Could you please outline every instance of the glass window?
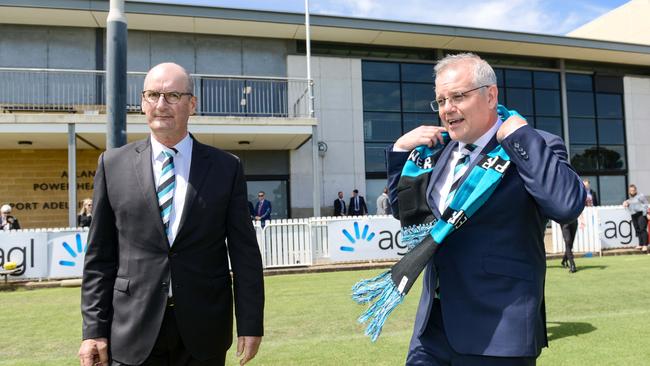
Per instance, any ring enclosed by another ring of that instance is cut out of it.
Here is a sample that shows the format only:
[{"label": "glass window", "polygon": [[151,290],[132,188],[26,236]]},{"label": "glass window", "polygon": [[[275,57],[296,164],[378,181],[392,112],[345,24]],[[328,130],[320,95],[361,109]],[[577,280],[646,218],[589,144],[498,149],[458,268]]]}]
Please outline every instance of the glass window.
[{"label": "glass window", "polygon": [[533,73],[534,80],[534,84],[535,88],[554,89],[560,89],[559,73],[555,72],[547,72],[537,71]]},{"label": "glass window", "polygon": [[505,89],[501,87],[499,87],[498,90],[498,103],[504,105],[505,107]]},{"label": "glass window", "polygon": [[365,160],[366,172],[379,172],[386,173],[385,154],[385,150],[389,143],[365,143]]},{"label": "glass window", "polygon": [[537,117],[536,120],[535,128],[546,131],[553,134],[558,136],[563,137],[562,120],[558,117]]},{"label": "glass window", "polygon": [[400,84],[391,82],[371,82],[365,81],[363,84],[363,102],[364,110],[375,111],[391,111],[400,112]]},{"label": "glass window", "polygon": [[401,126],[400,113],[388,113],[366,112],[364,114],[364,136],[366,141],[395,141],[400,136],[402,131]]},{"label": "glass window", "polygon": [[404,112],[418,112],[425,113],[431,111],[430,103],[434,98],[433,85],[429,84],[424,84],[402,83],[403,109]]},{"label": "glass window", "polygon": [[604,144],[625,144],[623,121],[619,119],[598,119],[598,133],[599,143]]},{"label": "glass window", "polygon": [[399,64],[397,63],[378,62],[364,61],[362,64],[362,76],[364,80],[372,80],[395,81],[399,81]]},{"label": "glass window", "polygon": [[571,118],[569,120],[569,134],[571,143],[597,144],[596,131],[595,120],[591,119]]},{"label": "glass window", "polygon": [[596,98],[597,112],[599,117],[623,118],[623,109],[622,96],[619,94],[605,94],[597,93]]},{"label": "glass window", "polygon": [[598,151],[596,146],[590,145],[577,145],[571,144],[570,148],[571,152],[571,156],[570,161],[574,168],[579,171],[583,171],[596,170],[598,167]]},{"label": "glass window", "polygon": [[438,115],[433,112],[429,113],[403,113],[403,133],[406,133],[422,125],[440,126]]},{"label": "glass window", "polygon": [[561,116],[561,99],[559,91],[549,90],[535,90],[535,111],[537,115],[554,116]]},{"label": "glass window", "polygon": [[507,88],[506,91],[507,101],[507,105],[508,109],[513,109],[523,115],[532,115],[534,111],[533,106],[533,97],[532,90],[528,89],[519,89]]},{"label": "glass window", "polygon": [[625,158],[625,147],[622,145],[599,145],[599,168],[605,170],[622,170],[626,169]]},{"label": "glass window", "polygon": [[567,92],[568,113],[569,117],[595,117],[595,111],[594,104],[593,93],[587,92],[572,92]]},{"label": "glass window", "polygon": [[433,65],[429,64],[402,64],[401,67],[402,77],[402,81],[423,82],[433,84],[434,81],[433,76]]},{"label": "glass window", "polygon": [[258,200],[257,195],[260,190],[265,192],[266,199],[270,201],[272,206],[271,215],[271,219],[285,219],[289,217],[288,212],[288,201],[287,180],[253,180],[251,181],[247,181],[248,201],[254,206]]},{"label": "glass window", "polygon": [[497,80],[497,85],[498,87],[502,87],[504,84],[504,82],[503,69],[501,69],[495,68],[494,70]]},{"label": "glass window", "polygon": [[507,87],[532,87],[532,72],[524,70],[519,70],[505,69],[505,82]]},{"label": "glass window", "polygon": [[592,76],[583,74],[575,74],[567,73],[566,76],[567,90],[582,91],[592,91],[593,89]]},{"label": "glass window", "polygon": [[625,180],[625,176],[600,176],[599,179],[600,196],[599,197],[601,205],[620,205],[627,197],[627,189]]}]

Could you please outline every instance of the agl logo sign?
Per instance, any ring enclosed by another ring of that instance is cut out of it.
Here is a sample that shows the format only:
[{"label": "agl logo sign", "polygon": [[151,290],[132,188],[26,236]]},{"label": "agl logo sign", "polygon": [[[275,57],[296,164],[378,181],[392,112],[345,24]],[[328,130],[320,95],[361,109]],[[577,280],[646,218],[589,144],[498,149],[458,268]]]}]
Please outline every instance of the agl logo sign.
[{"label": "agl logo sign", "polygon": [[328,222],[328,242],[330,250],[330,259],[334,261],[343,261],[377,259],[396,259],[403,255],[407,252],[406,247],[401,245],[400,239],[401,235],[400,226],[398,221],[392,218],[376,218],[372,218],[357,220],[340,220]]}]

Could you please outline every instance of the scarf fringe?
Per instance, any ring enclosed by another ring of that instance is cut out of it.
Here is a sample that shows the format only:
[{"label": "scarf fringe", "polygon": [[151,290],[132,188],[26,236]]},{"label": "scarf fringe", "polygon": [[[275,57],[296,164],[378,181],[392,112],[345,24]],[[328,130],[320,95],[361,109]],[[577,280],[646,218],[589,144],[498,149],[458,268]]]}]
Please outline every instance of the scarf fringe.
[{"label": "scarf fringe", "polygon": [[387,271],[373,278],[360,281],[352,288],[352,297],[354,301],[360,304],[366,304],[375,301],[357,320],[360,324],[368,322],[366,327],[365,334],[370,337],[372,342],[375,342],[381,333],[384,324],[388,317],[392,312],[403,300],[404,296],[399,292],[392,279],[390,271]]},{"label": "scarf fringe", "polygon": [[423,239],[428,235],[429,235],[432,228],[435,223],[435,219],[433,222],[423,224],[413,225],[402,229],[402,235],[401,244],[406,246],[408,251],[410,251],[423,241]]}]

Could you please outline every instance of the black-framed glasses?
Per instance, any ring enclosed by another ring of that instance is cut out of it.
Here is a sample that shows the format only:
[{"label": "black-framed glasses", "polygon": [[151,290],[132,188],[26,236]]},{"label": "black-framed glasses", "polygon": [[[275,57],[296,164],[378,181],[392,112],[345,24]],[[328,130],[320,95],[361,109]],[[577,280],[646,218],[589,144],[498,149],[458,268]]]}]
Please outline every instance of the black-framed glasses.
[{"label": "black-framed glasses", "polygon": [[430,102],[431,109],[435,112],[437,112],[446,105],[447,102],[454,106],[459,104],[463,102],[466,97],[468,93],[478,90],[485,87],[489,87],[489,85],[484,85],[462,92],[458,92],[450,96],[443,98],[439,98],[435,100]]},{"label": "black-framed glasses", "polygon": [[169,104],[175,104],[179,102],[183,96],[187,95],[192,96],[194,94],[186,92],[178,92],[174,91],[170,92],[164,92],[164,93],[156,91],[148,90],[142,91],[142,96],[145,101],[152,103],[157,103],[161,95],[162,95],[165,101]]}]

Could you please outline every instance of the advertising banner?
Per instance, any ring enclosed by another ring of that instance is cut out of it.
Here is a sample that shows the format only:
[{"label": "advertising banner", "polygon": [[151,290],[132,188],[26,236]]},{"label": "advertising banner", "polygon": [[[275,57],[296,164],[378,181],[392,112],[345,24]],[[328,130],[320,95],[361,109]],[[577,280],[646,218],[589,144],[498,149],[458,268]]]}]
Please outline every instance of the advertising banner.
[{"label": "advertising banner", "polygon": [[87,241],[88,231],[82,231],[80,232],[68,232],[50,233],[48,236],[48,243],[51,248],[51,256],[49,278],[73,277],[82,277],[84,259],[87,247]]},{"label": "advertising banner", "polygon": [[630,213],[621,206],[613,207],[599,207],[600,226],[601,244],[603,249],[608,248],[621,248],[636,247],[638,244],[638,238],[633,227]]},{"label": "advertising banner", "polygon": [[10,278],[39,278],[48,276],[48,258],[47,233],[43,232],[22,232],[0,231],[0,267],[7,262],[15,262],[20,270],[11,275]]},{"label": "advertising banner", "polygon": [[331,261],[357,261],[381,259],[399,259],[407,252],[406,247],[401,245],[401,234],[399,221],[391,217],[373,217],[371,218],[364,218],[329,221],[327,225],[330,256]]}]

